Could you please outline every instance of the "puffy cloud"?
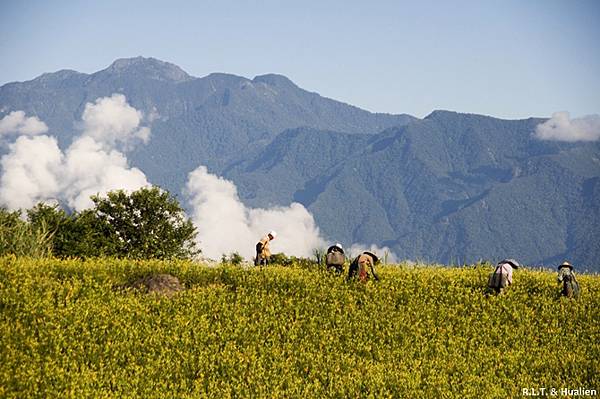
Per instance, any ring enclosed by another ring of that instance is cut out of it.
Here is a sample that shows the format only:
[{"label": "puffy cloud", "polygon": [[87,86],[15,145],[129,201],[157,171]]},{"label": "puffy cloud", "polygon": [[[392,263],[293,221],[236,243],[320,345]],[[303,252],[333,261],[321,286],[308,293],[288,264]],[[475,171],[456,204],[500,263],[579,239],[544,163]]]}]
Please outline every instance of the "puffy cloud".
[{"label": "puffy cloud", "polygon": [[0,120],[0,137],[10,135],[8,134],[33,136],[47,132],[48,128],[46,124],[36,117],[26,117],[25,111],[13,111]]},{"label": "puffy cloud", "polygon": [[193,209],[192,220],[197,227],[199,246],[207,258],[218,259],[223,254],[237,252],[247,259],[252,259],[255,254],[254,244],[271,229],[277,231],[278,235],[271,245],[273,252],[283,252],[289,255],[302,256],[306,257],[311,256],[314,249],[324,247],[324,242],[311,214],[301,204],[293,203],[287,207],[276,207],[269,209],[259,209],[247,208],[240,200],[235,185],[230,181],[209,173],[206,167],[200,166],[190,174],[186,188],[189,199]]},{"label": "puffy cloud", "polygon": [[84,135],[88,136],[101,143],[114,147],[118,144],[123,145],[125,149],[130,149],[137,139],[145,143],[149,140],[151,130],[147,127],[139,127],[143,117],[142,112],[135,109],[128,104],[124,95],[120,94],[114,94],[110,97],[98,98],[95,103],[87,103],[82,116]]},{"label": "puffy cloud", "polygon": [[311,256],[315,248],[321,248],[326,246],[325,240],[320,236],[319,229],[315,222],[311,213],[301,203],[293,203],[287,207],[275,207],[268,209],[249,209],[249,224],[257,234],[254,239],[256,242],[259,234],[263,235],[270,230],[274,230],[279,234],[272,245],[277,252],[283,252],[288,255],[307,257]]},{"label": "puffy cloud", "polygon": [[11,209],[30,208],[38,202],[56,198],[59,194],[61,187],[60,181],[63,156],[55,138],[44,136],[30,137],[22,136],[9,146],[10,152],[2,158],[1,163],[3,173],[0,179],[0,203]]},{"label": "puffy cloud", "polygon": [[[4,205],[11,209],[30,208],[38,202],[58,200],[76,210],[82,210],[93,206],[90,196],[97,194],[103,195],[112,190],[121,189],[132,191],[148,185],[145,175],[139,169],[129,167],[126,156],[115,147],[120,145],[125,148],[140,140],[147,140],[150,133],[149,128],[139,126],[141,119],[141,113],[130,106],[123,95],[114,95],[86,104],[82,119],[83,131],[63,154],[58,146],[55,138],[44,135],[31,138],[22,136],[9,146],[9,152],[1,159],[2,173],[0,180],[0,205]],[[17,133],[23,134],[40,131],[39,125],[46,126],[42,121],[32,122],[18,111],[17,116],[12,116],[5,126],[23,126]]]},{"label": "puffy cloud", "polygon": [[557,112],[552,115],[552,118],[545,122],[540,124],[536,128],[535,137],[542,140],[550,140],[571,142],[582,141],[595,141],[600,139],[600,115],[590,115],[579,118],[575,118],[571,119],[568,112]]},{"label": "puffy cloud", "polygon": [[90,137],[80,137],[68,148],[62,168],[65,176],[63,180],[66,184],[62,193],[63,197],[71,208],[78,210],[89,208],[93,206],[90,196],[97,194],[103,194],[115,189],[123,189],[129,191],[133,191],[148,184],[144,173],[138,169],[129,167],[126,157],[120,152],[113,149],[105,150],[102,144]]}]

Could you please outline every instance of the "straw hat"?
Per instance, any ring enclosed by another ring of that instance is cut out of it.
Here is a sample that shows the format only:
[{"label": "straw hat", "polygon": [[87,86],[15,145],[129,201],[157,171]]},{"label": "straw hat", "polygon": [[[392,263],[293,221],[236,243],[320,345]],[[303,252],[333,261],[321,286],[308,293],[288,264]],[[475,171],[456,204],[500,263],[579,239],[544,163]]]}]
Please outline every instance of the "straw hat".
[{"label": "straw hat", "polygon": [[338,251],[343,254],[344,254],[344,250],[341,244],[339,243],[337,243],[331,246],[327,249],[327,253],[329,253],[333,251],[334,249]]},{"label": "straw hat", "polygon": [[368,255],[372,257],[374,265],[375,264],[379,261],[379,258],[373,253],[368,251],[364,251],[363,253]]},{"label": "straw hat", "polygon": [[510,264],[513,269],[517,269],[521,266],[520,265],[516,260],[512,259],[505,259],[500,262],[497,264],[502,264],[506,263]]},{"label": "straw hat", "polygon": [[564,261],[560,266],[559,264],[558,269],[560,269],[564,267],[568,267],[569,269],[573,270],[573,266],[567,261]]}]

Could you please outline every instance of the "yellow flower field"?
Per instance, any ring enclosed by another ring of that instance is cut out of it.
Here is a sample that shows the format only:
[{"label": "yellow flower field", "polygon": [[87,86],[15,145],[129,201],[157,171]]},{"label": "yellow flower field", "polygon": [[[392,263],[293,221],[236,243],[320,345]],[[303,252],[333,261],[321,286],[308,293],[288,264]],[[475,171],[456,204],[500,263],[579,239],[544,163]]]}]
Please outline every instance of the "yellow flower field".
[{"label": "yellow flower field", "polygon": [[[399,265],[379,268],[380,283],[347,283],[345,279],[315,268],[291,267],[247,268],[228,266],[211,268],[185,261],[140,261],[105,259],[83,261],[0,257],[0,398],[93,397],[193,398],[202,397],[354,397],[497,398],[522,397],[524,389],[581,388],[600,390],[600,276],[578,275],[582,290],[579,300],[561,299],[554,272],[519,269],[514,273],[514,284],[503,296],[486,296],[487,275],[493,270],[490,265],[456,268]],[[169,273],[179,278],[187,289],[169,297],[122,288],[136,278],[156,273]]]}]

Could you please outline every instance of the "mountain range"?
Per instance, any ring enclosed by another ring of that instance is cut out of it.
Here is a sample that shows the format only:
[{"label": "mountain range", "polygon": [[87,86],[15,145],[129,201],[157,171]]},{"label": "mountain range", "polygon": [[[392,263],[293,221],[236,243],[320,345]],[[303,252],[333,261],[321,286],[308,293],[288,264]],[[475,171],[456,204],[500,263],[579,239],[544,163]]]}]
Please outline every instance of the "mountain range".
[{"label": "mountain range", "polygon": [[150,181],[180,196],[189,172],[201,164],[236,184],[242,201],[248,206],[263,207],[299,202],[310,210],[325,237],[347,244],[359,242],[387,246],[402,258],[450,264],[514,257],[527,264],[552,265],[567,259],[584,269],[600,271],[600,144],[596,142],[571,143],[540,140],[533,135],[537,126],[547,119],[504,120],[486,116],[436,110],[423,119],[404,114],[396,115],[372,113],[304,90],[282,75],[268,74],[249,79],[219,72],[200,78],[192,77],[175,65],[151,58],[119,59],[106,69],[89,75],[68,70],[43,75],[30,81],[10,83],[0,87],[0,119],[13,110],[22,110],[44,121],[63,149],[71,143],[86,103],[121,92],[132,106],[153,117],[151,141],[127,154],[132,165],[142,169]]}]

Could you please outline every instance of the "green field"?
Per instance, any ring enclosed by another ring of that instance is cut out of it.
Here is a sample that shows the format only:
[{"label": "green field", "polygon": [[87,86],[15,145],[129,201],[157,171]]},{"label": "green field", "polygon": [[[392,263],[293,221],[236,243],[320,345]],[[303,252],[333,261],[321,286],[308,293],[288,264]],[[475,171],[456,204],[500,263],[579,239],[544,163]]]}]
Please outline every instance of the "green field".
[{"label": "green field", "polygon": [[[522,388],[583,388],[600,390],[600,276],[579,275],[582,292],[578,301],[560,298],[555,273],[519,269],[514,276],[515,283],[504,296],[485,296],[485,285],[492,266],[453,268],[399,265],[379,268],[380,283],[346,283],[344,279],[316,269],[293,267],[245,268],[230,266],[210,268],[189,262],[111,260],[69,261],[0,257],[0,398],[80,397],[360,397],[493,398],[522,397]],[[175,274],[187,288],[170,298],[121,288],[138,277],[158,272]]]}]

